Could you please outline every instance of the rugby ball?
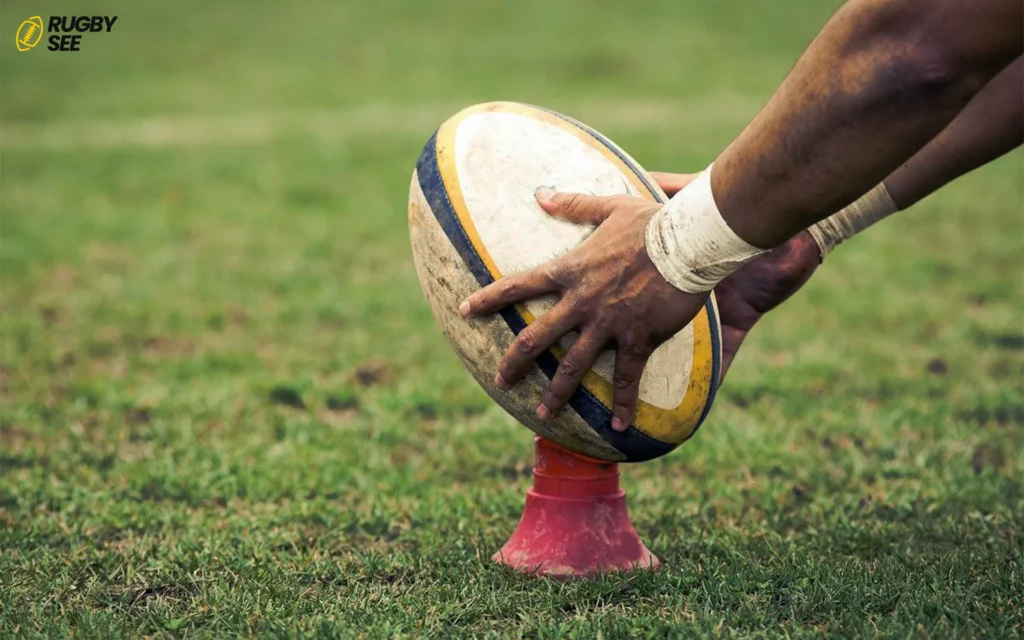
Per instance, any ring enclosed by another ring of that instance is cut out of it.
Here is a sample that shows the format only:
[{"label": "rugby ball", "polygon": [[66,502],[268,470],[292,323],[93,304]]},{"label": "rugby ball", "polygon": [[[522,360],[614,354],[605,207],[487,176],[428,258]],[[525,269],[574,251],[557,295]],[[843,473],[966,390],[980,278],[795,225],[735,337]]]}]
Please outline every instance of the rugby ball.
[{"label": "rugby ball", "polygon": [[536,266],[575,247],[595,228],[555,219],[544,212],[535,201],[534,193],[541,185],[561,191],[608,195],[630,194],[654,202],[667,201],[665,194],[634,160],[610,140],[576,120],[539,107],[508,101],[471,106],[445,121],[425,145],[413,173],[409,203],[409,224],[415,267],[425,295],[442,330],[470,373],[493,399],[526,427],[570,450],[601,460],[639,462],[665,455],[690,437],[704,420],[712,404],[718,384],[721,358],[720,327],[713,294],[696,319],[655,351],[642,375],[639,407],[634,422],[623,433],[611,429],[613,389],[614,351],[604,352],[563,410],[549,422],[542,422],[534,412],[562,357],[577,336],[572,334],[540,356],[528,376],[514,388],[504,392],[493,384],[498,364],[518,333],[557,302],[550,296],[511,307],[492,317],[464,320],[457,311],[461,302],[475,291],[509,274]]}]

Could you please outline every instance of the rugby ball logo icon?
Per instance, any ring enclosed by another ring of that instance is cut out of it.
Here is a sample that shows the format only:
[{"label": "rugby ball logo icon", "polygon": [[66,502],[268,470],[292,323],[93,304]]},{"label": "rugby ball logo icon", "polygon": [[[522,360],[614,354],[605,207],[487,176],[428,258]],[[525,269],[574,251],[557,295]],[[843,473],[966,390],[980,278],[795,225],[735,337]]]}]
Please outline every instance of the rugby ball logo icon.
[{"label": "rugby ball logo icon", "polygon": [[16,43],[19,51],[27,51],[37,45],[41,39],[43,31],[43,23],[40,16],[34,16],[20,23],[16,36]]}]

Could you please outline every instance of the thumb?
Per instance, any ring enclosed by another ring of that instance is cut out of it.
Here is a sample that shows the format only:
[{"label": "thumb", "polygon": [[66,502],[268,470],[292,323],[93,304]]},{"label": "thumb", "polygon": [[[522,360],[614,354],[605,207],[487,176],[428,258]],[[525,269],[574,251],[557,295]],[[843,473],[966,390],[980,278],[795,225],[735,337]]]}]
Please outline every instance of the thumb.
[{"label": "thumb", "polygon": [[649,174],[666,194],[670,198],[689,184],[699,174],[687,174],[656,172],[650,172]]},{"label": "thumb", "polygon": [[578,193],[556,192],[552,189],[545,187],[541,187],[536,191],[535,196],[540,206],[551,215],[568,221],[585,224],[598,225],[611,215],[623,196],[596,196]]}]

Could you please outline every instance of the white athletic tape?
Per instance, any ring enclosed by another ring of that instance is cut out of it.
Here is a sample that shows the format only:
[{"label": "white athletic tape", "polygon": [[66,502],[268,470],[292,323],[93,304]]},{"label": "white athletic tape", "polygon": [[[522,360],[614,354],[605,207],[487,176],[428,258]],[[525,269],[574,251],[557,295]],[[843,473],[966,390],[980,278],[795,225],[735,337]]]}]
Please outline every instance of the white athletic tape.
[{"label": "white athletic tape", "polygon": [[648,253],[661,275],[676,288],[689,293],[708,292],[734,271],[765,251],[749,244],[733,232],[720,214],[712,192],[710,180],[713,164],[673,197],[649,222],[646,232],[646,245]]},{"label": "white athletic tape", "polygon": [[845,240],[850,238],[899,210],[892,199],[884,183],[881,183],[859,199],[838,212],[808,228],[808,231],[819,247],[821,260],[831,251]]}]

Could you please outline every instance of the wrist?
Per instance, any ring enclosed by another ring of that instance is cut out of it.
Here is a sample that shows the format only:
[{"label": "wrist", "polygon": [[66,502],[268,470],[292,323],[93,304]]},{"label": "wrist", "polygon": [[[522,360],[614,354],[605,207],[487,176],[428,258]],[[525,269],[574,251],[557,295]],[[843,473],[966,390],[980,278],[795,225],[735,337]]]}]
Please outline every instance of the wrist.
[{"label": "wrist", "polygon": [[648,254],[660,274],[672,285],[687,293],[700,293],[712,290],[720,281],[765,251],[748,243],[737,235],[722,218],[711,188],[711,166],[676,194],[648,223],[645,240]]},{"label": "wrist", "polygon": [[857,200],[833,215],[811,226],[807,230],[818,246],[822,262],[836,246],[899,210],[892,198],[884,181]]}]

